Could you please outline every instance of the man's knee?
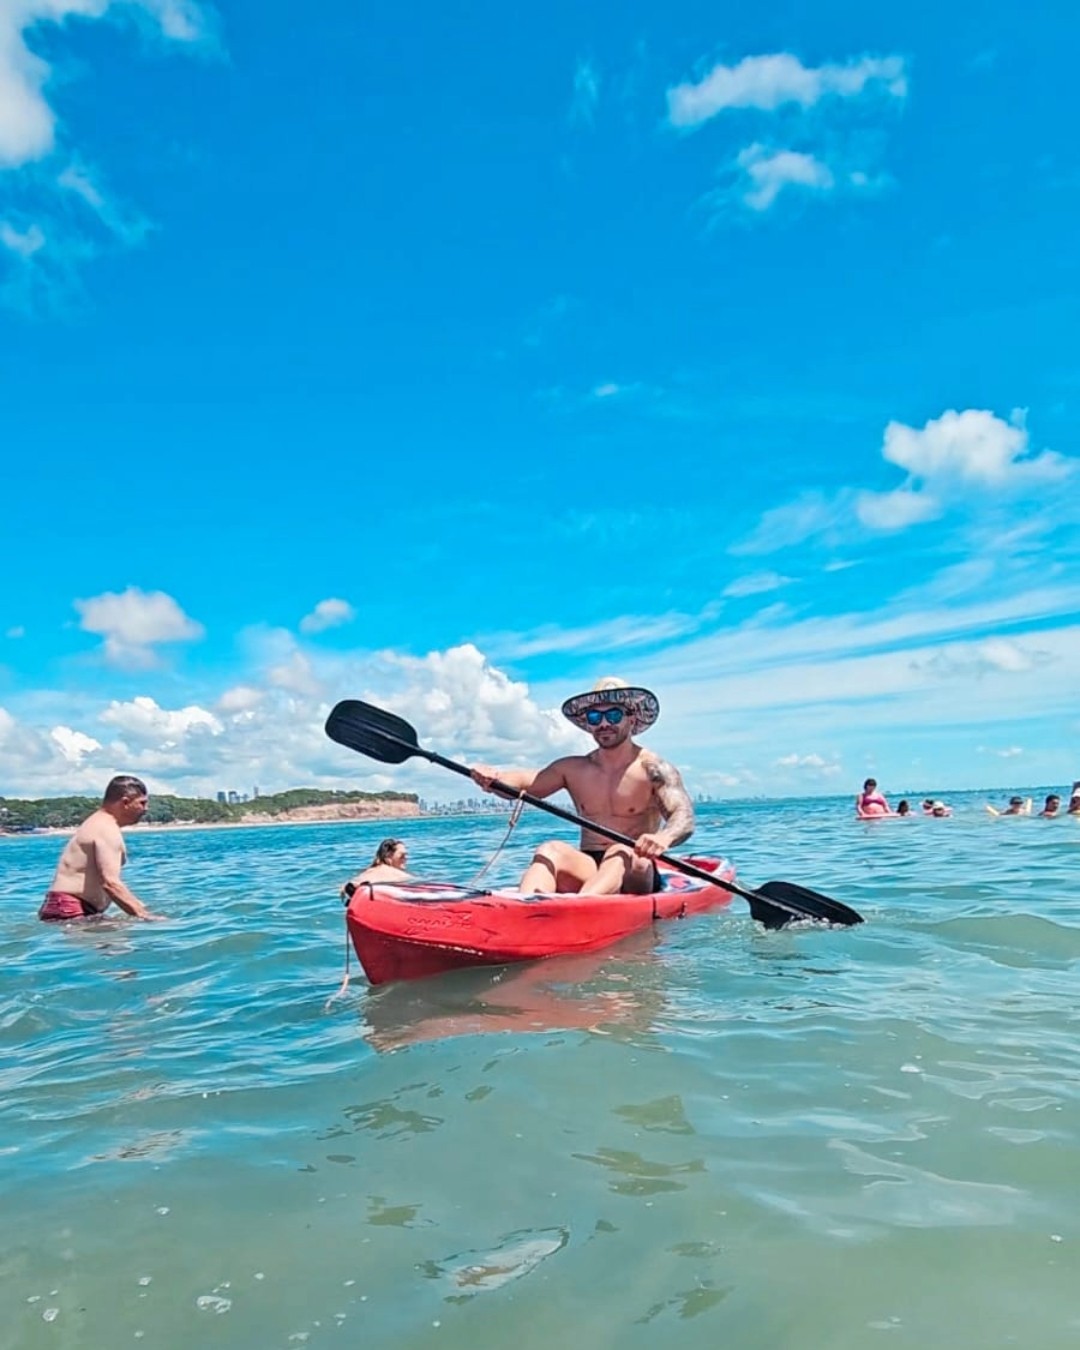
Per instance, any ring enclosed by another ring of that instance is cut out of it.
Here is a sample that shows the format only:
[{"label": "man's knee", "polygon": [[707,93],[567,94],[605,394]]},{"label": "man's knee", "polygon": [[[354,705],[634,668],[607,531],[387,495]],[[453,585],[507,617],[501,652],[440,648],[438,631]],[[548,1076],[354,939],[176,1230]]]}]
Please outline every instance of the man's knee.
[{"label": "man's knee", "polygon": [[546,841],[538,846],[535,850],[531,860],[535,864],[540,864],[551,870],[554,875],[565,862],[568,854],[572,852],[562,841]]}]

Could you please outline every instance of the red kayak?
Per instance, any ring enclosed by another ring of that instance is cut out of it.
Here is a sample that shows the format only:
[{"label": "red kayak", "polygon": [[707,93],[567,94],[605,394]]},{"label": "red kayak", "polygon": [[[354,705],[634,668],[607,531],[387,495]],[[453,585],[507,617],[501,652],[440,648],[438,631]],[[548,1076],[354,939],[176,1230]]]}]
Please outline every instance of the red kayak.
[{"label": "red kayak", "polygon": [[461,967],[517,962],[600,950],[662,919],[673,919],[725,906],[733,896],[720,882],[734,879],[735,870],[728,860],[696,857],[686,860],[716,875],[717,883],[689,877],[660,865],[661,889],[653,894],[596,896],[575,894],[525,895],[514,891],[492,892],[436,883],[361,884],[354,893],[347,908],[348,929],[359,960],[371,984],[422,977]]}]

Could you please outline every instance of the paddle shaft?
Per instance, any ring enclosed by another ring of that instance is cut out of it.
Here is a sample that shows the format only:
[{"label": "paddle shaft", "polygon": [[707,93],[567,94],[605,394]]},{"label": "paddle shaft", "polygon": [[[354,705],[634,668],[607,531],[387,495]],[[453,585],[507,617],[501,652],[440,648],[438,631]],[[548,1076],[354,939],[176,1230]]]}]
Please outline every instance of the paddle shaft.
[{"label": "paddle shaft", "polygon": [[[500,795],[515,799],[560,818],[585,830],[633,848],[636,841],[616,830],[596,823],[526,792],[517,790],[497,779],[492,781],[489,789]],[[762,897],[727,880],[720,880],[714,873],[667,853],[662,853],[655,858],[686,875],[717,885],[748,900],[762,902]],[[465,777],[472,777],[470,768],[419,746],[410,746],[414,753]],[[797,909],[770,898],[766,903],[801,918],[808,917]]]}]

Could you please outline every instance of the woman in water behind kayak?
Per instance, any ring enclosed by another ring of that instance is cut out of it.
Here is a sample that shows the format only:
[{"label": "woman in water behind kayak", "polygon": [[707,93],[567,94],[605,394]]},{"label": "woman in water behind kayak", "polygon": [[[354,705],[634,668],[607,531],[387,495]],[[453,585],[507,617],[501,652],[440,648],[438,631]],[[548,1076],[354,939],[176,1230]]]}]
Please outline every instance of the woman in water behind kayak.
[{"label": "woman in water behind kayak", "polygon": [[348,900],[359,885],[366,883],[375,883],[398,882],[412,879],[412,875],[404,868],[408,857],[407,847],[403,841],[389,837],[381,842],[370,865],[344,884],[341,891],[342,898]]}]

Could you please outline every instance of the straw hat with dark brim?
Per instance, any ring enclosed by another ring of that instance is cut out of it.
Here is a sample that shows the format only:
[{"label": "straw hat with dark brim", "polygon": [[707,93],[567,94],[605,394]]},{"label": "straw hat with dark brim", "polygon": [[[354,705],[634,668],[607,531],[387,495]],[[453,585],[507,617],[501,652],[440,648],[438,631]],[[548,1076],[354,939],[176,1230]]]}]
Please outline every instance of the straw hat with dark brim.
[{"label": "straw hat with dark brim", "polygon": [[564,716],[580,729],[590,731],[585,714],[594,707],[618,706],[624,708],[630,716],[632,733],[637,734],[651,727],[659,717],[659,701],[654,693],[642,687],[632,686],[617,677],[605,677],[598,681],[590,691],[573,696],[565,701],[561,710]]}]

